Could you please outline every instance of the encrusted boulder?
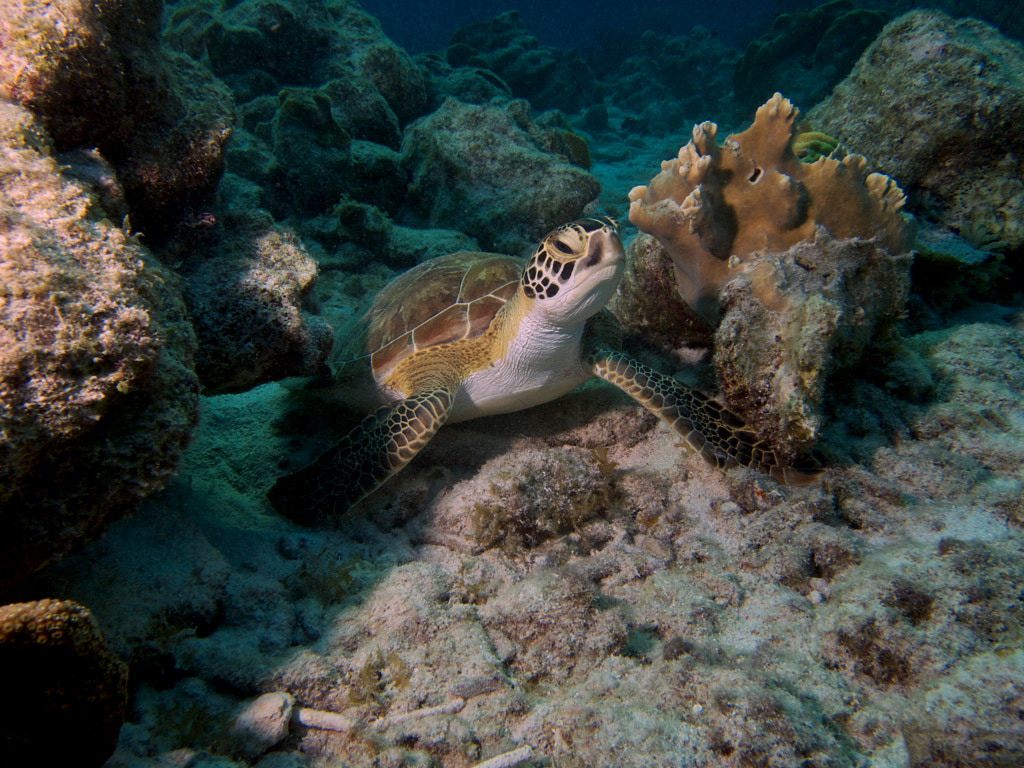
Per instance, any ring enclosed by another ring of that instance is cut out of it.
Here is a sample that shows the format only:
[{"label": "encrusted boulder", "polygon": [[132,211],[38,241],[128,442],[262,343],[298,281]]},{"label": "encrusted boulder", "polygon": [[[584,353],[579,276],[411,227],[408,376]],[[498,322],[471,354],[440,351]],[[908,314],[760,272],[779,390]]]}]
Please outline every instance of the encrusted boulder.
[{"label": "encrusted boulder", "polygon": [[483,248],[512,254],[526,248],[556,226],[580,217],[586,205],[597,197],[601,186],[595,177],[575,165],[553,145],[552,131],[540,128],[532,121],[528,102],[516,100],[503,105],[468,105],[449,98],[437,111],[409,125],[403,140],[402,161],[411,178],[406,202],[431,226],[457,228],[477,239]]},{"label": "encrusted boulder", "polygon": [[266,214],[232,215],[221,227],[222,233],[203,253],[185,263],[182,270],[187,302],[199,343],[196,355],[196,371],[206,392],[243,391],[262,383],[291,376],[311,376],[322,372],[333,342],[333,330],[317,312],[314,289],[318,267],[296,236],[275,226]]},{"label": "encrusted boulder", "polygon": [[1024,247],[1024,133],[1019,129],[1024,120],[1024,45],[1001,35],[996,28],[974,19],[953,19],[938,11],[913,11],[889,23],[831,95],[808,114],[817,129],[830,133],[852,150],[868,153],[881,170],[897,179],[915,204],[931,217],[960,232],[973,246],[993,250],[1010,250]]},{"label": "encrusted boulder", "polygon": [[170,232],[180,216],[208,204],[222,170],[224,148],[230,136],[233,110],[230,94],[205,68],[189,58],[163,49],[159,36],[162,0],[25,2],[0,0],[0,97],[31,109],[40,119],[59,151],[96,148],[116,169],[130,209],[133,227],[155,236]]},{"label": "encrusted boulder", "polygon": [[42,752],[50,764],[101,766],[113,752],[126,711],[128,668],[108,648],[96,621],[87,609],[72,601],[44,600],[0,606],[0,670],[9,704],[0,727],[0,749],[11,764],[38,764]]},{"label": "encrusted boulder", "polygon": [[172,45],[198,59],[207,56],[214,73],[228,83],[240,104],[262,95],[274,94],[283,86],[317,86],[340,79],[352,92],[364,95],[339,109],[358,119],[358,112],[371,100],[383,99],[393,121],[401,126],[426,111],[428,104],[426,81],[412,58],[385,35],[379,22],[354,2],[325,2],[318,0],[293,5],[277,0],[248,0],[225,4],[211,0],[200,0],[179,7],[169,19],[166,36]]},{"label": "encrusted boulder", "polygon": [[[711,111],[732,125],[736,106],[730,80],[739,53],[724,44],[706,28],[696,26],[684,35],[664,35],[648,28],[637,40],[631,40],[628,32],[610,33],[607,61],[618,63],[614,70],[607,73],[609,100],[612,114],[621,118],[621,126],[626,132],[670,136],[676,136],[692,122],[693,116]],[[585,112],[584,127],[593,132],[609,128],[605,106],[595,99],[597,103]],[[735,121],[743,120],[745,114],[736,114]]]},{"label": "encrusted boulder", "polygon": [[847,75],[859,56],[883,27],[889,16],[883,12],[865,8],[858,8],[852,0],[832,0],[810,10],[783,13],[776,17],[771,29],[749,43],[737,63],[733,80],[733,87],[737,97],[748,108],[771,96],[778,83],[786,83],[788,94],[803,104],[814,104],[827,95],[838,81]]},{"label": "encrusted boulder", "polygon": [[[713,337],[713,363],[718,383],[726,400],[759,435],[791,460],[818,440],[822,425],[822,407],[830,378],[866,360],[883,358],[882,352],[895,348],[895,330],[910,288],[911,254],[891,254],[876,241],[857,238],[835,239],[827,228],[819,226],[813,237],[779,253],[763,253],[751,270],[728,281],[719,295],[724,316]],[[756,292],[757,282],[765,277],[782,291],[785,299],[775,304],[767,303]]]},{"label": "encrusted boulder", "polygon": [[174,275],[158,264],[141,244],[110,223],[97,195],[82,181],[63,174],[38,123],[24,110],[0,101],[0,382],[0,561],[0,594],[134,509],[141,498],[164,486],[176,465],[195,421],[198,389],[192,362],[194,339]]},{"label": "encrusted boulder", "polygon": [[541,44],[528,31],[517,10],[511,10],[487,20],[471,23],[453,32],[445,58],[454,67],[473,67],[489,70],[499,76],[517,98],[526,98],[538,109],[560,109],[566,112],[574,112],[600,99],[602,87],[588,64],[576,50],[565,50]]}]

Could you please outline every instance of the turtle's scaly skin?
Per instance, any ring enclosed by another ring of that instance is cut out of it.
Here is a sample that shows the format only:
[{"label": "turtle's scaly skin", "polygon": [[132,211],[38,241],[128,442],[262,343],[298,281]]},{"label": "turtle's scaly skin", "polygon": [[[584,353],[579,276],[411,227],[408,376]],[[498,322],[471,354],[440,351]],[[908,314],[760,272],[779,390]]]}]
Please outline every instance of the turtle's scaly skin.
[{"label": "turtle's scaly skin", "polygon": [[699,391],[691,389],[619,352],[608,351],[594,359],[594,374],[624,391],[665,422],[680,435],[710,464],[720,469],[726,469],[738,464],[758,469],[784,485],[801,485],[813,481],[819,474],[814,471],[802,471],[783,464],[772,450],[746,429],[739,417]]},{"label": "turtle's scaly skin", "polygon": [[310,465],[295,473],[278,480],[268,494],[268,498],[275,509],[300,524],[309,524],[325,514],[343,511],[372,492],[413,458],[447,420],[451,405],[451,388],[441,387],[424,391],[393,406],[383,406],[367,417],[335,446]]},{"label": "turtle's scaly skin", "polygon": [[380,293],[365,317],[368,356],[378,391],[394,402],[377,410],[310,466],[278,481],[267,496],[277,510],[301,524],[344,511],[377,488],[412,459],[445,422],[511,412],[555,399],[595,375],[617,386],[672,427],[713,465],[720,468],[741,464],[761,470],[781,482],[796,484],[810,481],[815,475],[782,466],[735,415],[700,393],[629,358],[616,347],[617,323],[604,307],[620,282],[624,254],[614,221],[591,218],[560,227],[548,235],[521,269],[517,260],[491,254],[460,253],[426,262],[397,279]]}]

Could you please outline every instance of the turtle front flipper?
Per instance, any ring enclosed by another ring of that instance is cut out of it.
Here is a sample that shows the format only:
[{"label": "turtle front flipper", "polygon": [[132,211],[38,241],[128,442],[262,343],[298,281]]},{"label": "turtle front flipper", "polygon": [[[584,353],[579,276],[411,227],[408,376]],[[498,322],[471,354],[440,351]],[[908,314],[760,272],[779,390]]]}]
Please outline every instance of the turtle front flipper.
[{"label": "turtle front flipper", "polygon": [[816,471],[805,471],[786,465],[746,427],[738,416],[705,395],[632,359],[621,352],[603,351],[591,357],[595,375],[621,389],[668,424],[692,446],[707,462],[720,469],[740,464],[764,472],[780,483],[787,485],[802,485],[813,481],[820,473]]},{"label": "turtle front flipper", "polygon": [[304,469],[278,479],[266,496],[276,511],[301,524],[309,524],[330,515],[340,514],[372,492],[403,467],[421,450],[448,418],[454,398],[452,388],[437,387],[384,407],[367,417],[338,443]]}]

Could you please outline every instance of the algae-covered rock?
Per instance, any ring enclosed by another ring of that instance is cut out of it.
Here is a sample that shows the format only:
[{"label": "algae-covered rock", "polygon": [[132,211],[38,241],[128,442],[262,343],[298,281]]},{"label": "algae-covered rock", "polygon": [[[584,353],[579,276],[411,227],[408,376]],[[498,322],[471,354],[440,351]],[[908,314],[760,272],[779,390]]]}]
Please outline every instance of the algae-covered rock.
[{"label": "algae-covered rock", "polygon": [[754,430],[791,457],[816,442],[820,432],[824,399],[829,390],[829,377],[869,359],[880,359],[894,345],[896,325],[910,289],[910,254],[893,255],[874,242],[854,238],[837,240],[824,228],[819,228],[813,241],[801,243],[781,254],[766,254],[751,272],[770,271],[772,282],[785,287],[785,299],[779,303],[764,302],[751,287],[757,277],[740,276],[727,283],[721,295],[723,317],[713,339],[713,361],[718,382],[726,402],[742,416]]},{"label": "algae-covered rock", "polygon": [[256,215],[230,217],[216,241],[203,248],[207,258],[193,258],[182,267],[186,299],[199,342],[196,354],[196,371],[205,390],[212,392],[244,390],[265,382],[292,376],[310,376],[321,373],[333,341],[333,330],[316,312],[315,286],[318,266],[295,236],[273,225],[266,216]]},{"label": "algae-covered rock", "polygon": [[[723,44],[714,33],[704,27],[694,26],[686,35],[661,34],[655,29],[646,29],[632,45],[617,48],[615,31],[609,31],[611,55],[605,61],[621,59],[615,71],[607,74],[609,103],[620,110],[621,126],[626,132],[671,136],[685,130],[695,115],[711,112],[720,116],[730,125],[743,118],[743,113],[737,113],[730,80],[739,52]],[[608,110],[598,100],[585,113],[585,127],[589,130],[608,130]],[[624,38],[618,37],[620,47]]]},{"label": "algae-covered rock", "polygon": [[0,255],[0,434],[0,516],[3,568],[0,572],[0,593],[133,509],[141,498],[162,487],[175,467],[196,416],[197,386],[192,367],[193,337],[174,276],[152,259],[147,250],[106,219],[98,198],[81,181],[65,176],[48,151],[44,134],[25,110],[0,102],[0,136],[4,145],[0,166],[0,214],[4,222]]},{"label": "algae-covered rock", "polygon": [[815,127],[833,135],[853,151],[868,154],[881,170],[897,180],[913,201],[925,209],[929,216],[960,232],[975,247],[990,250],[1018,250],[1024,243],[1024,134],[1016,128],[1024,121],[1024,45],[1003,36],[995,27],[973,19],[953,19],[938,11],[913,11],[889,23],[857,63],[851,75],[838,85],[832,95],[807,115]]},{"label": "algae-covered rock", "polygon": [[49,764],[101,766],[113,751],[126,710],[128,667],[109,651],[96,621],[87,609],[72,601],[45,600],[0,606],[0,671],[10,703],[0,728],[0,745],[5,761],[23,765],[39,764],[41,752]]},{"label": "algae-covered rock", "polygon": [[184,212],[207,205],[223,168],[223,150],[230,136],[233,108],[229,93],[201,64],[162,48],[158,34],[163,0],[26,2],[3,1],[0,10],[0,97],[25,106],[39,117],[59,151],[95,147],[116,169],[130,207],[134,227],[154,235],[166,234]]},{"label": "algae-covered rock", "polygon": [[537,109],[557,108],[569,113],[600,100],[602,87],[590,67],[578,52],[541,44],[530,35],[517,10],[510,10],[491,19],[471,23],[453,32],[445,55],[448,62],[454,66],[466,66],[484,68],[493,72],[509,87],[515,97],[528,99]]},{"label": "algae-covered rock", "polygon": [[457,228],[476,238],[485,249],[513,253],[525,248],[556,226],[579,217],[585,206],[597,196],[600,186],[597,179],[560,156],[547,151],[551,137],[532,122],[528,103],[516,100],[505,105],[475,106],[449,99],[436,111],[409,126],[402,143],[402,162],[411,177],[407,200],[413,209],[433,226]]},{"label": "algae-covered rock", "polygon": [[348,89],[366,95],[339,108],[355,119],[369,100],[383,99],[388,113],[383,120],[403,125],[426,110],[428,102],[424,76],[408,54],[385,36],[378,21],[353,2],[307,2],[292,5],[278,0],[245,0],[224,5],[213,0],[198,0],[179,6],[170,18],[166,35],[171,44],[198,59],[207,56],[214,73],[228,83],[241,103],[263,94],[273,94],[282,86],[318,86],[334,80],[346,81]]},{"label": "algae-covered rock", "polygon": [[847,75],[859,56],[883,27],[888,18],[884,12],[857,7],[852,0],[831,0],[811,10],[780,14],[775,20],[771,29],[749,44],[737,63],[732,84],[736,95],[746,107],[752,107],[769,97],[784,82],[789,95],[803,104],[815,104],[829,93],[834,85]]}]

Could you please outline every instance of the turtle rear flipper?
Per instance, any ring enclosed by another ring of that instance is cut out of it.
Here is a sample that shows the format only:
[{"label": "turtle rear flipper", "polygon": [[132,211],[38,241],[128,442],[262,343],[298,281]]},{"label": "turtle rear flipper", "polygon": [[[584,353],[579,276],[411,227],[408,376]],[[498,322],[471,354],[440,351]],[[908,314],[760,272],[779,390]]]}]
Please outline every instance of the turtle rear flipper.
[{"label": "turtle rear flipper", "polygon": [[722,470],[738,464],[759,470],[784,485],[800,485],[811,483],[821,472],[809,466],[797,468],[785,465],[771,448],[766,446],[749,430],[738,416],[705,395],[632,359],[621,352],[603,351],[591,357],[595,375],[621,389],[668,424],[692,446],[710,464]]},{"label": "turtle rear flipper", "polygon": [[382,407],[366,418],[333,447],[304,469],[278,479],[266,496],[276,511],[300,524],[309,524],[328,516],[342,513],[376,489],[412,459],[447,420],[453,401],[453,390],[447,387],[438,387],[417,394],[389,406]]}]

